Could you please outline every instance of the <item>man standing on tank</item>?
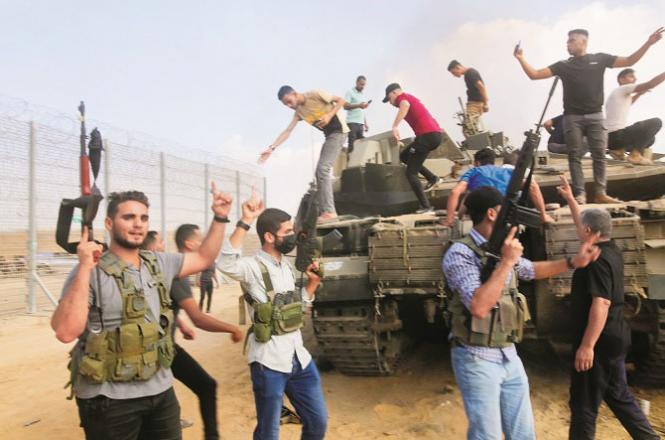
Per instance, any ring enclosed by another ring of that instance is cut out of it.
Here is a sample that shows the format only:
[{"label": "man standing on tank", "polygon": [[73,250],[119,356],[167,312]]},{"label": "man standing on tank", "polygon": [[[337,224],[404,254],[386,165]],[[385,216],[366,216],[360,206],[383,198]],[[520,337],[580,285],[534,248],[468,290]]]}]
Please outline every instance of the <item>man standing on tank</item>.
[{"label": "man standing on tank", "polygon": [[571,58],[553,64],[545,68],[535,69],[526,61],[519,43],[515,48],[514,54],[527,76],[533,80],[544,79],[556,76],[561,78],[563,85],[563,92],[565,139],[568,149],[569,165],[574,195],[579,204],[586,204],[586,195],[581,161],[584,135],[586,136],[593,161],[593,172],[595,185],[593,203],[615,203],[619,201],[606,194],[606,179],[605,154],[608,144],[608,136],[603,113],[604,90],[603,83],[605,69],[631,66],[641,59],[648,49],[662,38],[663,28],[658,28],[636,52],[626,57],[610,55],[604,53],[588,54],[587,49],[589,32],[584,29],[575,29],[568,32],[567,49]]},{"label": "man standing on tank", "polygon": [[[432,207],[425,193],[429,191],[442,180],[422,165],[430,152],[437,148],[442,140],[442,130],[425,106],[413,95],[403,92],[399,84],[393,83],[386,86],[384,103],[388,102],[399,109],[392,127],[393,136],[399,144],[401,140],[398,128],[403,119],[410,125],[416,136],[415,141],[404,148],[400,154],[400,160],[407,165],[406,176],[419,202],[420,208],[415,212],[424,213],[432,211]],[[418,174],[422,174],[427,180],[427,184],[423,190]]]},{"label": "man standing on tank", "polygon": [[[458,60],[452,60],[448,66],[448,71],[454,76],[459,78],[463,76],[467,88],[467,92],[466,114],[469,119],[470,125],[478,130],[482,124],[481,118],[482,114],[489,111],[489,101],[487,89],[483,80],[479,72],[475,68],[463,66]],[[462,127],[465,139],[475,133],[469,130],[469,124]]]},{"label": "man standing on tank", "polygon": [[346,117],[346,121],[349,129],[347,153],[353,152],[353,145],[356,140],[364,138],[364,133],[369,129],[364,111],[368,107],[369,102],[365,100],[363,93],[366,83],[366,77],[362,75],[357,77],[355,87],[348,91],[345,96],[345,101],[344,108],[347,112]]}]

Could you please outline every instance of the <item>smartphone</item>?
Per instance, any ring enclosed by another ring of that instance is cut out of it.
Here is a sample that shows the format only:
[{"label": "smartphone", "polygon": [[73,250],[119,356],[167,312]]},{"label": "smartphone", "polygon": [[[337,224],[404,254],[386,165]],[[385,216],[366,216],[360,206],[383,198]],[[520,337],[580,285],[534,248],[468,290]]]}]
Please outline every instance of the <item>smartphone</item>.
[{"label": "smartphone", "polygon": [[521,47],[521,40],[520,40],[515,47],[514,51],[517,52]]},{"label": "smartphone", "polygon": [[367,102],[368,105],[372,103],[372,99],[371,99],[368,101]]}]

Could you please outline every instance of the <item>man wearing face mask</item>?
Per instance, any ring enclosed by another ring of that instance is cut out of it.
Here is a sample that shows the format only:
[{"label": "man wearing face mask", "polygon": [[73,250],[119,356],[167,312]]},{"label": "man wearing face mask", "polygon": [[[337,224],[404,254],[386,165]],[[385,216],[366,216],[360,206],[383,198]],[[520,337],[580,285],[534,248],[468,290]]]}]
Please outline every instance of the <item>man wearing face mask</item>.
[{"label": "man wearing face mask", "polygon": [[[247,339],[248,356],[257,413],[257,423],[253,436],[253,440],[277,440],[279,436],[280,417],[285,393],[303,422],[302,438],[310,440],[324,439],[327,425],[327,413],[319,374],[311,356],[304,346],[300,330],[303,322],[303,310],[306,304],[313,302],[315,292],[322,280],[316,273],[316,263],[312,264],[306,272],[308,282],[298,291],[295,286],[295,271],[284,256],[295,249],[296,240],[291,216],[282,210],[271,208],[263,210],[263,203],[253,193],[252,198],[242,204],[242,216],[228,242],[224,245],[218,267],[224,274],[241,283],[247,304],[251,307],[253,324]],[[247,232],[255,219],[257,232],[261,243],[261,249],[253,256],[241,257],[240,252]]]}]

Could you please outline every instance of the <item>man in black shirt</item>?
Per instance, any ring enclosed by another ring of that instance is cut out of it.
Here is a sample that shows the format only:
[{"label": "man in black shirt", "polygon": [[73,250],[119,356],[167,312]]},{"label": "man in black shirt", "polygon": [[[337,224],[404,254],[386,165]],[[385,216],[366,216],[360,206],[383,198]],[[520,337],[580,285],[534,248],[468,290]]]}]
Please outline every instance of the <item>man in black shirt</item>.
[{"label": "man in black shirt", "polygon": [[470,123],[463,126],[463,133],[466,138],[480,130],[481,120],[482,113],[489,111],[488,98],[488,93],[485,85],[479,73],[476,69],[463,66],[458,60],[452,60],[448,66],[448,71],[454,76],[459,78],[463,76],[467,89],[467,96],[466,113]]},{"label": "man in black shirt", "polygon": [[[192,356],[176,343],[175,347],[176,355],[171,366],[174,377],[180,381],[197,395],[203,424],[205,440],[215,440],[219,439],[217,424],[216,389],[217,383]],[[236,343],[243,339],[243,332],[239,327],[224,322],[202,312],[198,307],[187,279],[174,279],[171,288],[170,293],[176,326],[172,326],[173,338],[175,342],[175,328],[178,327],[186,339],[190,340],[195,338],[195,332],[178,316],[180,309],[184,309],[187,314],[196,327],[206,331],[230,333],[232,341]],[[190,252],[199,248],[202,241],[202,235],[197,225],[185,224],[176,229],[175,240],[179,252]]]},{"label": "man in black shirt", "polygon": [[207,296],[207,301],[206,312],[210,314],[211,304],[211,300],[214,289],[215,284],[218,284],[216,273],[216,267],[217,266],[213,265],[200,273],[199,277],[198,282],[200,289],[200,295],[199,308],[203,311],[203,307],[206,296]]},{"label": "man in black shirt", "polygon": [[641,59],[651,45],[660,40],[665,29],[661,28],[649,36],[648,40],[635,52],[627,57],[619,57],[602,53],[594,54],[587,54],[588,32],[583,29],[576,29],[568,32],[567,50],[571,56],[568,60],[560,61],[542,69],[536,69],[528,64],[519,45],[515,47],[514,53],[528,77],[533,80],[559,76],[562,80],[564,92],[564,112],[565,140],[568,147],[569,164],[574,194],[579,203],[586,203],[586,195],[581,162],[583,137],[586,136],[592,156],[595,187],[595,195],[593,201],[597,203],[613,203],[618,201],[606,195],[605,153],[607,149],[607,131],[604,125],[604,116],[602,110],[604,98],[603,80],[605,68],[626,67],[631,66]]},{"label": "man in black shirt", "polygon": [[610,214],[604,209],[588,209],[581,213],[570,188],[565,181],[563,186],[558,189],[568,202],[580,239],[585,241],[595,236],[601,252],[598,259],[584,268],[576,269],[573,274],[570,300],[574,335],[573,348],[575,355],[575,363],[571,378],[570,397],[571,421],[569,438],[575,440],[594,439],[596,419],[600,403],[604,400],[633,438],[646,439],[659,439],[631,394],[626,381],[625,359],[630,343],[630,329],[623,315],[624,293],[624,266],[622,252],[611,238],[612,224]]}]

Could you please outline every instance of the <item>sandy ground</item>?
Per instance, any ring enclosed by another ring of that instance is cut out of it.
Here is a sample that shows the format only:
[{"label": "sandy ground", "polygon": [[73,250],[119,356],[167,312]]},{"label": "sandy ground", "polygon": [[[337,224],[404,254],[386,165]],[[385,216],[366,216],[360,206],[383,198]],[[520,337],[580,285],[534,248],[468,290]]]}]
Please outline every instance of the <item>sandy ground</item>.
[{"label": "sandy ground", "polygon": [[[334,371],[321,373],[330,416],[328,439],[367,440],[379,438],[394,439],[465,439],[466,422],[460,395],[456,387],[445,345],[421,344],[402,364],[396,376],[385,378],[364,378],[346,377]],[[68,392],[62,389],[67,380],[66,364],[68,347],[56,340],[48,324],[49,317],[45,314],[40,316],[17,316],[0,320],[0,345],[3,355],[0,359],[0,439],[68,439],[83,438],[75,403],[66,399]],[[227,336],[198,331],[195,341],[179,341],[207,370],[218,382],[219,421],[222,439],[251,439],[255,414],[250,380],[240,344],[233,345]],[[567,439],[568,413],[568,378],[564,366],[539,349],[523,354],[530,379],[537,430],[539,439]],[[183,430],[183,439],[201,439],[202,433],[196,397],[177,381],[175,387],[182,409],[182,417],[194,421],[194,426]],[[215,293],[213,314],[221,319],[236,323],[238,288],[228,286]],[[636,390],[637,396],[651,401],[651,421],[658,428],[665,427],[665,390]],[[598,423],[597,439],[629,439],[629,437],[607,408],[603,406]],[[295,425],[282,426],[282,439],[294,440],[299,438],[299,427]]]}]

